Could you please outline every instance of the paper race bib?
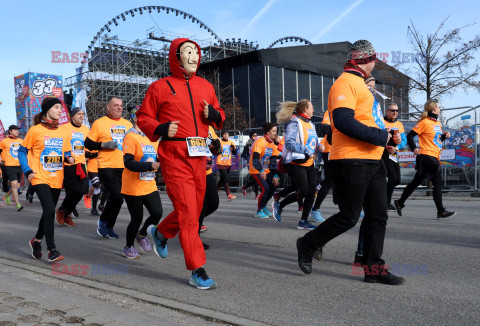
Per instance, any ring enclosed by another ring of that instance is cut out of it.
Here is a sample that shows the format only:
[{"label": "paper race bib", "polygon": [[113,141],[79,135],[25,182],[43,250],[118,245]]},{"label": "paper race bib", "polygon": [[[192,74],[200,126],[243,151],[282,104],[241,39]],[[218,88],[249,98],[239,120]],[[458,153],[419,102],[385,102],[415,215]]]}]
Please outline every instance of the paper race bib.
[{"label": "paper race bib", "polygon": [[380,105],[377,99],[374,96],[374,101],[372,109],[372,114],[375,122],[377,126],[381,129],[385,129],[385,125],[381,109]]},{"label": "paper race bib", "polygon": [[[150,145],[143,145],[142,143],[143,156],[140,160],[140,162],[155,162],[157,158],[157,155],[154,147]],[[155,179],[155,171],[149,171],[145,172],[140,172],[139,175],[139,179],[143,181],[151,181]]]},{"label": "paper race bib", "polygon": [[228,161],[230,157],[231,153],[231,149],[230,145],[225,145],[222,147],[222,151],[221,158],[219,158],[223,161]]},{"label": "paper race bib", "polygon": [[433,140],[434,144],[439,148],[442,149],[441,137],[442,133],[441,127],[437,125],[437,126],[434,127],[435,134]]},{"label": "paper race bib", "polygon": [[317,135],[315,129],[308,129],[308,137],[307,142],[305,146],[309,148],[314,152],[315,152],[317,145]]},{"label": "paper race bib", "polygon": [[126,127],[121,125],[117,126],[115,126],[111,128],[110,129],[111,136],[113,141],[115,141],[117,144],[117,149],[121,151],[123,150],[122,146],[124,137],[125,137],[126,131]]},{"label": "paper race bib", "polygon": [[72,150],[72,155],[76,156],[80,156],[84,155],[84,137],[83,133],[80,133],[72,132],[71,146]]},{"label": "paper race bib", "polygon": [[19,143],[12,143],[10,149],[10,155],[14,158],[18,158],[18,150],[21,144]]},{"label": "paper race bib", "polygon": [[265,151],[265,153],[261,160],[262,166],[264,170],[269,168],[270,163],[270,159],[273,152],[273,148],[266,148]]},{"label": "paper race bib", "polygon": [[398,157],[394,155],[389,155],[389,159],[396,163],[398,163]]},{"label": "paper race bib", "polygon": [[186,140],[189,156],[210,156],[212,155],[207,146],[207,142],[206,142],[205,138],[199,137],[187,137]]},{"label": "paper race bib", "polygon": [[50,172],[55,172],[63,169],[63,154],[62,150],[63,146],[63,138],[44,138],[44,149],[41,154],[40,158],[41,164],[43,169]]}]

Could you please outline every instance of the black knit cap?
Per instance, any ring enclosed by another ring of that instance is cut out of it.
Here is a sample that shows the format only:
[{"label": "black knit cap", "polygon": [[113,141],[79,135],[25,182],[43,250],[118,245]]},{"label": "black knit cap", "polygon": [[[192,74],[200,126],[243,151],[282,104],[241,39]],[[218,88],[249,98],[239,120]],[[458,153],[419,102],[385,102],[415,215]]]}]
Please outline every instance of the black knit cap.
[{"label": "black knit cap", "polygon": [[70,117],[72,117],[79,112],[83,110],[82,109],[78,107],[75,107],[71,109],[69,115],[70,113]]},{"label": "black knit cap", "polygon": [[62,102],[57,98],[53,97],[49,97],[44,99],[41,105],[41,113],[42,115],[46,115],[46,114],[54,105],[58,104],[62,105]]}]

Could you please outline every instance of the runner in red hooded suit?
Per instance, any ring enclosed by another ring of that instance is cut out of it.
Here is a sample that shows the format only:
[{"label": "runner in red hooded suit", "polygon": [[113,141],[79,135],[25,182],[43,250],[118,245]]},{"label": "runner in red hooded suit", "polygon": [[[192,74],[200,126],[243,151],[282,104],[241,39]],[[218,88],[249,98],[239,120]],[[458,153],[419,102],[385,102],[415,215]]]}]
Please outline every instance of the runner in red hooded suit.
[{"label": "runner in red hooded suit", "polygon": [[203,267],[206,261],[205,251],[198,233],[198,217],[202,209],[206,186],[206,156],[190,156],[188,151],[186,137],[200,137],[205,139],[208,135],[208,126],[212,125],[221,130],[225,115],[219,104],[212,84],[195,74],[200,62],[200,47],[196,43],[184,38],[177,38],[170,45],[169,60],[172,76],[163,78],[151,84],[147,91],[140,109],[137,113],[137,124],[151,141],[159,140],[158,155],[167,193],[175,209],[157,227],[151,226],[147,232],[155,244],[155,252],[164,259],[168,253],[166,243],[167,239],[175,237],[177,233],[183,250],[187,269],[192,271],[191,284],[201,289],[212,288],[216,283],[208,277]]}]

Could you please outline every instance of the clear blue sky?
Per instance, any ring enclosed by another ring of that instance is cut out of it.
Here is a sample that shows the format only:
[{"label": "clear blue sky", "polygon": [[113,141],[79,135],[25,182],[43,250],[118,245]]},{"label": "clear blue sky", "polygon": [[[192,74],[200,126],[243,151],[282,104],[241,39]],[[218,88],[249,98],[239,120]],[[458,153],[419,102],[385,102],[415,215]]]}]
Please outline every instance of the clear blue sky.
[{"label": "clear blue sky", "polygon": [[[439,0],[420,1],[416,0],[395,1],[339,0],[335,1],[313,0],[300,1],[280,0],[248,0],[238,1],[216,0],[153,1],[97,0],[44,2],[40,1],[26,0],[22,1],[3,1],[0,13],[0,41],[2,45],[0,55],[0,104],[0,118],[5,126],[16,123],[13,78],[27,71],[72,76],[78,64],[70,63],[51,63],[52,58],[51,51],[59,51],[68,53],[84,52],[94,36],[107,21],[124,11],[145,5],[161,5],[176,8],[192,14],[205,23],[223,39],[235,37],[259,42],[260,47],[266,47],[280,37],[292,35],[301,36],[315,43],[322,43],[366,39],[370,40],[378,52],[411,52],[407,37],[407,27],[411,19],[422,33],[431,33],[446,16],[451,15],[446,28],[453,28],[477,21],[477,25],[469,28],[462,33],[466,40],[472,39],[475,33],[480,33],[480,5],[478,0],[455,1]],[[154,28],[156,35],[161,31],[184,34],[197,39],[208,41],[208,35],[196,25],[172,15],[154,13],[149,15],[130,17],[109,33],[125,40],[146,39],[146,29]],[[460,92],[442,101],[445,108],[480,104],[480,95],[473,91],[468,94]]]}]

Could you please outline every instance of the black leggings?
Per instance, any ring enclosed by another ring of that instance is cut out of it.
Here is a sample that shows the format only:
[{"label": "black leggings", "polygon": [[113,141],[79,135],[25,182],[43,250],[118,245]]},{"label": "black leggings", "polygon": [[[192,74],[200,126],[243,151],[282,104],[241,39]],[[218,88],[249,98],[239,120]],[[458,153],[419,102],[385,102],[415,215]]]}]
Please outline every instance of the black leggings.
[{"label": "black leggings", "polygon": [[212,173],[206,176],[206,189],[204,201],[202,210],[199,219],[199,232],[205,217],[208,216],[217,210],[219,205],[219,198],[218,193],[216,187],[216,176]]},{"label": "black leggings", "polygon": [[299,197],[304,199],[304,202],[302,214],[302,220],[307,220],[311,209],[314,202],[317,183],[317,174],[316,170],[313,165],[307,167],[299,165],[293,164],[287,164],[286,168],[291,180],[295,180],[296,192],[288,195],[285,199],[280,202],[280,205],[282,208],[293,202],[297,201]]},{"label": "black leggings", "polygon": [[107,228],[112,228],[114,227],[123,202],[123,198],[121,194],[122,180],[122,176],[123,168],[103,168],[99,170],[99,177],[101,182],[105,188],[109,193],[105,208],[100,217],[100,221],[107,224]]},{"label": "black leggings", "polygon": [[243,187],[244,190],[248,189],[248,188],[253,186],[254,191],[255,195],[258,195],[259,189],[257,182],[256,182],[251,174],[249,174],[247,178],[247,181]]},{"label": "black leggings", "polygon": [[433,185],[433,198],[438,212],[442,212],[446,209],[443,207],[442,196],[442,184],[443,182],[441,172],[441,166],[438,160],[434,157],[427,155],[418,155],[416,159],[416,167],[415,167],[417,171],[413,179],[406,187],[403,192],[399,201],[403,205],[407,199],[422,182],[426,179],[431,180]]},{"label": "black leggings", "polygon": [[258,207],[257,205],[258,210],[260,210],[264,208],[275,192],[276,188],[273,184],[273,174],[268,172],[266,180],[262,180],[260,177],[260,174],[253,174],[252,176],[260,187],[261,191],[260,196],[258,199]]},{"label": "black leggings", "polygon": [[41,241],[45,235],[47,247],[49,251],[56,248],[54,240],[54,230],[55,208],[58,201],[61,189],[55,189],[46,184],[39,184],[34,186],[34,190],[35,190],[39,199],[43,210],[38,229],[35,238]]},{"label": "black leggings", "polygon": [[[157,225],[162,217],[163,211],[161,200],[158,191],[155,191],[147,195],[138,196],[123,195],[128,209],[131,216],[130,222],[127,228],[126,237],[126,247],[132,247],[137,233],[143,236],[146,236],[146,231],[149,225]],[[140,226],[143,220],[143,206],[146,207],[150,215],[146,220],[142,228],[140,230]]]},{"label": "black leggings", "polygon": [[226,194],[229,195],[230,193],[230,189],[229,185],[230,181],[229,173],[231,168],[230,166],[226,169],[219,168],[218,170],[220,175],[220,177],[219,181],[217,185],[217,190],[219,190],[223,184],[224,188],[225,187]]},{"label": "black leggings", "polygon": [[[66,216],[70,215],[75,208],[78,203],[87,192],[88,190],[88,179],[86,176],[82,180],[76,173],[77,165],[70,166],[64,166],[64,185],[66,195],[58,210],[64,212]],[[82,164],[82,168],[85,174],[86,174],[85,164]]]},{"label": "black leggings", "polygon": [[326,197],[328,193],[333,186],[333,183],[331,175],[331,170],[329,160],[329,153],[322,153],[322,156],[324,164],[324,179],[321,183],[321,187],[318,191],[316,201],[315,199],[314,209],[317,210],[319,209],[323,201]]},{"label": "black leggings", "polygon": [[387,185],[387,203],[391,205],[391,198],[394,190],[397,185],[400,184],[400,167],[398,163],[390,159],[388,155],[382,158],[386,168],[387,176],[388,180]]}]

